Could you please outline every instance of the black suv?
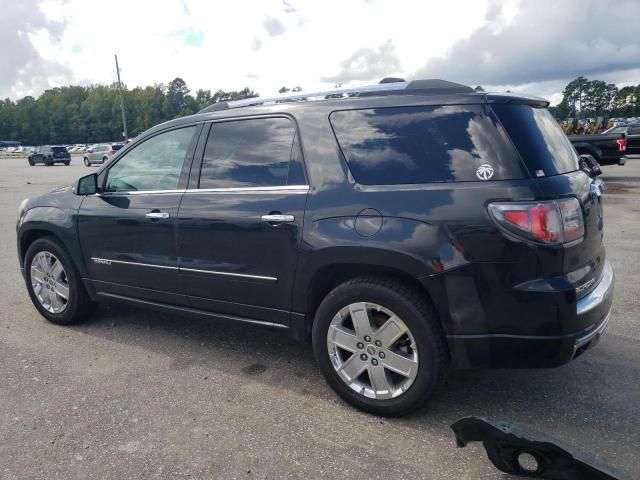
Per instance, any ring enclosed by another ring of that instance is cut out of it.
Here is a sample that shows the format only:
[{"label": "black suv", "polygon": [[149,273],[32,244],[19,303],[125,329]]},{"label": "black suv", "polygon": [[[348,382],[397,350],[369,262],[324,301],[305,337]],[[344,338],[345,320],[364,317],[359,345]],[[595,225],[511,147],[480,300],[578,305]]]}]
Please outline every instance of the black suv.
[{"label": "black suv", "polygon": [[69,165],[71,160],[70,155],[66,147],[62,146],[42,146],[37,148],[32,154],[28,156],[28,161],[29,165],[33,166],[37,163],[42,163],[48,166],[52,166],[55,163],[64,163],[65,165]]},{"label": "black suv", "polygon": [[212,105],[198,114],[157,125],[117,152],[109,162],[71,186],[22,203],[17,224],[19,260],[31,299],[40,313],[51,322],[68,325],[92,313],[96,301],[111,300],[178,313],[228,319],[281,328],[301,339],[310,339],[318,362],[329,383],[346,400],[361,409],[383,415],[402,415],[421,405],[444,379],[448,367],[553,367],[568,362],[596,343],[608,322],[614,282],[612,267],[604,255],[601,183],[592,170],[579,169],[579,158],[542,99],[505,94],[486,94],[449,82],[424,80],[268,99],[256,98]]}]

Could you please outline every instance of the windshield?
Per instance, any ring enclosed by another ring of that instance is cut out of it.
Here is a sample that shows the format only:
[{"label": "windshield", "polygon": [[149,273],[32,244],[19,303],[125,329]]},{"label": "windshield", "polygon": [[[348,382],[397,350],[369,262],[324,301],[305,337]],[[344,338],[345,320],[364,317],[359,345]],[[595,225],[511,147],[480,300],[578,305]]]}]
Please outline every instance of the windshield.
[{"label": "windshield", "polygon": [[538,177],[556,175],[578,170],[578,157],[573,147],[567,137],[560,128],[557,122],[548,110],[543,108],[535,108],[529,105],[517,104],[493,104],[492,107],[533,176]]},{"label": "windshield", "polygon": [[67,149],[64,147],[52,147],[51,151],[52,150],[55,153],[67,153]]}]

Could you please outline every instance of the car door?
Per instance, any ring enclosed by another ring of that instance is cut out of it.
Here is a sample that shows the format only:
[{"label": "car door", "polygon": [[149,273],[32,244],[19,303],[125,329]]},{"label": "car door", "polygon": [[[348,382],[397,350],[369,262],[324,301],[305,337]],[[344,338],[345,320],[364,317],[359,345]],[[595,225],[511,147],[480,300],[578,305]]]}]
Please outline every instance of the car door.
[{"label": "car door", "polygon": [[89,155],[89,160],[93,162],[100,161],[102,160],[102,146],[98,144]]},{"label": "car door", "polygon": [[78,212],[78,227],[82,250],[88,272],[98,292],[182,305],[186,303],[184,296],[178,293],[178,261],[175,239],[175,221],[181,197],[187,183],[188,171],[201,125],[190,125],[158,133],[133,146],[114,163],[100,173],[99,180],[102,192],[85,198]]},{"label": "car door", "polygon": [[178,216],[177,227],[181,285],[192,307],[255,320],[283,324],[288,324],[291,295],[302,230],[304,211],[308,188],[304,172],[296,127],[291,118],[279,117],[256,117],[210,124],[209,132],[203,132],[199,146],[190,186],[183,197]]}]

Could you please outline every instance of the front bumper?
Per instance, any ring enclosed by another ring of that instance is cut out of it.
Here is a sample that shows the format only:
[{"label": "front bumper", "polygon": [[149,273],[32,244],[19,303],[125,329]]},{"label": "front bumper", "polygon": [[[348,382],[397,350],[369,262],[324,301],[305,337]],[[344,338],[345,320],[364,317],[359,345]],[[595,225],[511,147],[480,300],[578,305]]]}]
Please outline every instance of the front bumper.
[{"label": "front bumper", "polygon": [[570,361],[596,345],[609,323],[615,280],[613,268],[610,262],[606,261],[597,286],[586,296],[576,302],[576,316],[580,319],[588,320],[589,327],[571,334],[550,336],[538,335],[488,334],[448,335],[447,339],[454,364],[461,368],[544,368],[560,366]]}]

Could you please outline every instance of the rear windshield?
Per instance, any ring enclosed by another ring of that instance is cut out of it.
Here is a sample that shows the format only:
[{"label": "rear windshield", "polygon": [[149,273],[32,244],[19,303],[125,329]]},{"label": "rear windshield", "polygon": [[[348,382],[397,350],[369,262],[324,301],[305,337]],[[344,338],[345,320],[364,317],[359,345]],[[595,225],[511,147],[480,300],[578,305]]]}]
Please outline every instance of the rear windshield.
[{"label": "rear windshield", "polygon": [[61,153],[59,152],[67,153],[67,151],[66,147],[52,147],[51,150],[55,153]]},{"label": "rear windshield", "polygon": [[123,147],[123,145],[121,144],[112,144],[111,146],[111,150],[116,151],[117,151]]},{"label": "rear windshield", "polygon": [[447,106],[399,107],[332,112],[330,120],[351,172],[357,182],[363,184],[404,184],[519,179],[525,176],[518,156],[504,130],[483,105],[451,105]]},{"label": "rear windshield", "polygon": [[532,175],[538,177],[561,174],[578,170],[578,157],[570,142],[554,118],[548,110],[521,104],[493,104],[492,107],[519,152]]}]

